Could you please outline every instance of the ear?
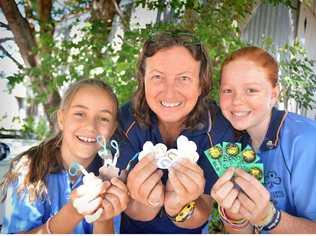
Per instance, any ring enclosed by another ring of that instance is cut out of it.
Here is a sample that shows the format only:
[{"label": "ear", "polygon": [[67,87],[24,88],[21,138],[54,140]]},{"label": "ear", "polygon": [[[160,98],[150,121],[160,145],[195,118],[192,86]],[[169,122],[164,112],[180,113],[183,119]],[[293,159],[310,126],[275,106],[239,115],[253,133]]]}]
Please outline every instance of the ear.
[{"label": "ear", "polygon": [[58,110],[57,115],[57,120],[58,126],[61,131],[63,131],[64,119],[64,115],[62,110]]},{"label": "ear", "polygon": [[272,106],[274,106],[278,101],[280,93],[280,87],[278,83],[272,90],[272,97],[271,95]]}]

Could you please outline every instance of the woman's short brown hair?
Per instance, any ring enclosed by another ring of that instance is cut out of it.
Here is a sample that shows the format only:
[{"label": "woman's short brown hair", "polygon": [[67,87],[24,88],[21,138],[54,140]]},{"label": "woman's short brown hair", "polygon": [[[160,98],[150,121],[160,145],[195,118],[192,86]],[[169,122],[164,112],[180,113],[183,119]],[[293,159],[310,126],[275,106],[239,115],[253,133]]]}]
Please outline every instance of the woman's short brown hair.
[{"label": "woman's short brown hair", "polygon": [[208,108],[208,94],[210,90],[212,77],[210,60],[207,51],[200,41],[196,39],[192,32],[180,30],[169,31],[159,32],[151,37],[145,42],[139,57],[136,76],[138,81],[138,86],[135,92],[132,100],[133,106],[133,112],[137,121],[142,125],[151,126],[150,115],[152,112],[147,103],[145,96],[145,86],[144,79],[146,67],[146,59],[152,56],[160,50],[180,46],[186,48],[190,53],[194,59],[200,62],[200,70],[199,77],[200,81],[201,93],[195,106],[189,114],[185,124],[185,128],[194,129],[201,123],[202,115]]}]

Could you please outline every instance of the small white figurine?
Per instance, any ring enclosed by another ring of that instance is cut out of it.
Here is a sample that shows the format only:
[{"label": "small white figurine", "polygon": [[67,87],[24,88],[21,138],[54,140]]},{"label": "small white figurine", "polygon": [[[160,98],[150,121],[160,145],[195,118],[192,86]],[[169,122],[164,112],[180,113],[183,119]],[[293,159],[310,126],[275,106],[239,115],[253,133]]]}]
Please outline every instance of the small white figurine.
[{"label": "small white figurine", "polygon": [[166,145],[159,143],[155,145],[151,142],[150,141],[146,141],[143,146],[143,150],[139,153],[138,158],[139,161],[144,157],[149,154],[154,156],[155,160],[156,158],[157,167],[161,169],[168,169],[175,162],[181,158],[186,158],[192,160],[193,162],[197,162],[199,158],[199,154],[197,152],[197,148],[196,144],[192,141],[189,141],[187,137],[186,137],[182,135],[177,138],[177,149],[169,149],[168,151]]}]

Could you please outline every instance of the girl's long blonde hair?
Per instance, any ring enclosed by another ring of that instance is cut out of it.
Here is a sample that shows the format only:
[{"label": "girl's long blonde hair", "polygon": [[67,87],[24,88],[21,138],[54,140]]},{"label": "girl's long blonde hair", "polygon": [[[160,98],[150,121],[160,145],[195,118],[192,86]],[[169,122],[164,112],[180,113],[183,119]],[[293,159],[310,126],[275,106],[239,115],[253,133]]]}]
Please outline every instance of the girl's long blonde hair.
[{"label": "girl's long blonde hair", "polygon": [[[53,137],[48,139],[20,154],[12,160],[8,171],[3,178],[0,184],[0,190],[2,194],[0,200],[4,201],[6,197],[9,184],[17,180],[20,175],[25,176],[24,180],[18,188],[18,193],[21,193],[25,188],[29,193],[30,201],[34,201],[36,198],[44,196],[47,192],[47,187],[45,179],[48,174],[57,172],[62,170],[63,168],[61,153],[60,149],[62,140],[62,133],[56,126],[56,133]],[[58,109],[65,109],[71,102],[73,98],[80,89],[86,86],[91,86],[99,88],[110,94],[118,111],[118,102],[116,97],[111,88],[104,81],[96,79],[86,79],[84,80],[80,80],[72,84],[65,93]]]}]

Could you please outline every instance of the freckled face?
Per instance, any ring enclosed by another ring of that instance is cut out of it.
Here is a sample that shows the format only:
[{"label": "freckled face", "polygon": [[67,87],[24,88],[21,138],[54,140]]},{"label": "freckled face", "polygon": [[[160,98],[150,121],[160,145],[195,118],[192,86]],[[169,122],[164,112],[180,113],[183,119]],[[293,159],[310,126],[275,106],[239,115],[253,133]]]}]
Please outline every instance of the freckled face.
[{"label": "freckled face", "polygon": [[224,67],[222,73],[220,91],[220,106],[224,115],[237,130],[246,130],[249,132],[265,132],[270,120],[271,112],[272,108],[276,103],[279,92],[278,86],[273,87],[270,81],[268,80],[266,71],[261,67],[258,66],[253,62],[243,59],[238,59],[231,62]]},{"label": "freckled face", "polygon": [[187,49],[183,47],[177,46],[170,48],[161,50],[152,56],[146,59],[145,84],[145,95],[147,103],[153,112],[158,116],[159,122],[171,124],[169,123],[181,124],[185,121],[188,115],[194,108],[201,93],[199,78],[200,68],[200,62],[195,60]]}]

